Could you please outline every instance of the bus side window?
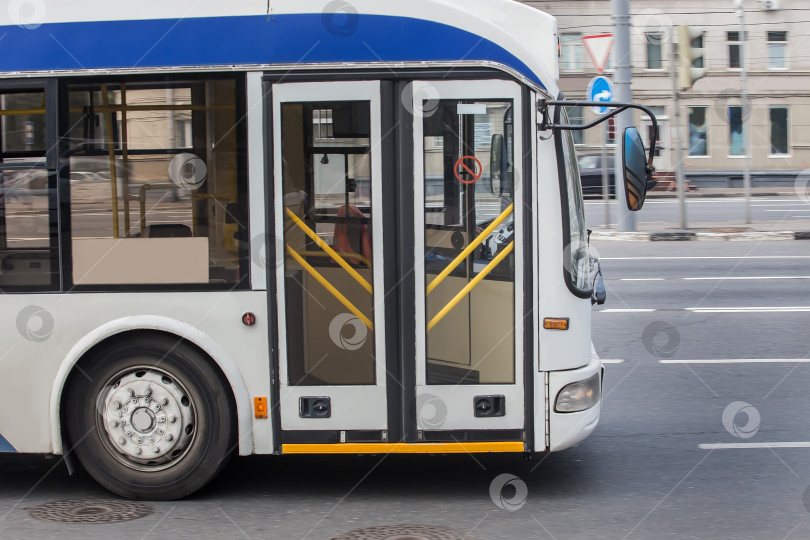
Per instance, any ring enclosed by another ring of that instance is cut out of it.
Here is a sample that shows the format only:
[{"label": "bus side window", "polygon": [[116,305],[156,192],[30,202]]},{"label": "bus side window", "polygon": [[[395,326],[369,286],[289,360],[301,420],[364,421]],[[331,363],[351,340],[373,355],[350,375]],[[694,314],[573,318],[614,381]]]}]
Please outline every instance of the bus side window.
[{"label": "bus side window", "polygon": [[76,285],[164,285],[247,286],[248,235],[244,144],[239,144],[243,132],[239,111],[243,105],[236,79],[146,82],[76,83],[70,86],[70,151],[72,282]]}]

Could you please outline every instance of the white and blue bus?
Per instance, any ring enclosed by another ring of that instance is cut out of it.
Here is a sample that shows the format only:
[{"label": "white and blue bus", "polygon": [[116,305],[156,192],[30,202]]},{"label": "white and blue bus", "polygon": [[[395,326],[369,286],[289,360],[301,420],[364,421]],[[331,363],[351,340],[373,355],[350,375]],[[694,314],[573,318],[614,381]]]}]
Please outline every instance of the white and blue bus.
[{"label": "white and blue bus", "polygon": [[[568,125],[558,81],[558,37],[554,18],[512,0],[271,0],[126,3],[90,0],[77,3],[16,0],[0,16],[0,317],[0,452],[63,454],[69,467],[82,466],[103,486],[122,496],[154,499],[183,498],[214,478],[230,454],[532,453],[562,450],[588,437],[599,420],[602,366],[591,345],[591,277],[579,177],[570,130],[590,127]],[[650,165],[635,128],[624,133],[626,202],[634,210],[643,204]]]}]

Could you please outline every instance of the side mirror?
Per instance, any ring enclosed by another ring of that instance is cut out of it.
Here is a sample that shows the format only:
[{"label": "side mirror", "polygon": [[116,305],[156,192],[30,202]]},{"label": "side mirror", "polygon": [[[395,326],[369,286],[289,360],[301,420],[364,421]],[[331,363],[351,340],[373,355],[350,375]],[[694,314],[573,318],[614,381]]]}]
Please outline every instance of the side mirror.
[{"label": "side mirror", "polygon": [[593,304],[601,305],[605,304],[607,295],[601,270],[599,259],[592,255],[589,255],[590,270],[593,287],[593,291],[591,299],[592,306]]},{"label": "side mirror", "polygon": [[624,169],[623,173],[627,208],[632,211],[637,211],[642,208],[646,197],[648,182],[651,182],[653,169],[648,160],[642,139],[638,129],[634,127],[627,127],[624,132],[623,145]]},{"label": "side mirror", "polygon": [[490,156],[490,186],[492,195],[499,198],[502,194],[505,181],[506,171],[506,143],[502,134],[494,134],[491,139]]}]

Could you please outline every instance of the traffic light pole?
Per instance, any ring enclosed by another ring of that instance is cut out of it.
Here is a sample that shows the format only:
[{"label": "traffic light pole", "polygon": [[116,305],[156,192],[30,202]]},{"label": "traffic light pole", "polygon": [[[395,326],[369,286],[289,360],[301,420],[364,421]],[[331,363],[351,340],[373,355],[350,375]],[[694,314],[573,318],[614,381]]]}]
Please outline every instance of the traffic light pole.
[{"label": "traffic light pole", "polygon": [[678,67],[678,46],[675,41],[675,30],[673,26],[670,37],[671,51],[671,77],[673,86],[674,108],[674,146],[676,150],[675,168],[676,178],[676,187],[679,204],[680,226],[681,229],[686,229],[688,225],[687,220],[687,215],[685,191],[685,184],[683,170],[683,157],[684,153],[682,132],[683,128],[681,116],[680,96],[681,94],[679,86],[677,73]]},{"label": "traffic light pole", "polygon": [[[617,60],[614,75],[614,82],[615,100],[619,102],[628,103],[632,102],[631,77],[630,18],[630,9],[629,0],[611,0],[614,26],[615,51]],[[616,153],[614,169],[615,194],[617,201],[625,201],[625,190],[622,172],[624,168],[622,151],[625,128],[632,126],[632,111],[626,111],[616,116]],[[616,205],[618,209],[617,226],[617,231],[631,232],[636,230],[636,218],[634,213],[629,210],[625,204],[620,203]]]}]

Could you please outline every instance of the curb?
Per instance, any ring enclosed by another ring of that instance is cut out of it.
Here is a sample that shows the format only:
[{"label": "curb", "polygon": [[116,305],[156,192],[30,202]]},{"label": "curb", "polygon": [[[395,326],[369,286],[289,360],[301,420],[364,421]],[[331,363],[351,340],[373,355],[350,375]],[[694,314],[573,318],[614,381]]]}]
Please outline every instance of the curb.
[{"label": "curb", "polygon": [[778,231],[774,232],[760,231],[736,232],[730,233],[694,232],[656,232],[652,233],[634,232],[604,231],[594,230],[591,235],[591,240],[634,241],[751,241],[774,240],[810,240],[810,231]]}]

